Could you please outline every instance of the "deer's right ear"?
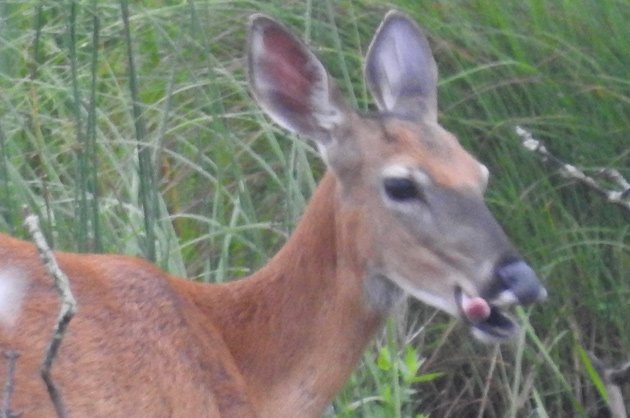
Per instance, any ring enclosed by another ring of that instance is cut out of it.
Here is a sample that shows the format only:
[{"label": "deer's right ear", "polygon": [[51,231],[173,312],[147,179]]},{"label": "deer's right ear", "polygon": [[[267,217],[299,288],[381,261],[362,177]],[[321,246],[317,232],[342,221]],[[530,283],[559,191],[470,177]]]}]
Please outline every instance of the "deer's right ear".
[{"label": "deer's right ear", "polygon": [[258,14],[251,17],[248,41],[248,67],[250,88],[256,100],[264,111],[277,123],[292,132],[310,137],[326,148],[331,142],[335,128],[343,124],[347,116],[348,109],[333,82],[321,63],[305,44],[299,40],[281,25],[270,18],[263,15]]},{"label": "deer's right ear", "polygon": [[365,76],[367,83],[375,98],[379,108],[383,111],[393,112],[404,116],[437,122],[437,67],[428,42],[420,27],[406,15],[396,11],[389,11],[377,31],[367,53],[365,71]]}]

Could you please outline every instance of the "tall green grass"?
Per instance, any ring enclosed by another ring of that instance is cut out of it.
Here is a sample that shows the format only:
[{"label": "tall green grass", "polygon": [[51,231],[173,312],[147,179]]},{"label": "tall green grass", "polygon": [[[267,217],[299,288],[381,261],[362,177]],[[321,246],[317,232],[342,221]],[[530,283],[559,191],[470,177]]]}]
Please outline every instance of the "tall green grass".
[{"label": "tall green grass", "polygon": [[312,146],[285,134],[263,117],[248,95],[243,69],[246,16],[261,11],[281,19],[312,44],[353,104],[364,111],[373,108],[361,75],[362,56],[383,13],[392,5],[409,13],[428,30],[441,73],[439,95],[442,123],[492,169],[488,202],[524,255],[536,266],[550,290],[549,302],[518,314],[528,325],[514,344],[492,349],[473,342],[465,329],[444,316],[414,302],[396,315],[400,320],[366,354],[361,365],[329,412],[338,417],[420,416],[458,417],[593,416],[603,406],[580,355],[582,347],[613,363],[630,356],[628,215],[551,171],[521,147],[513,129],[518,124],[532,131],[555,153],[591,172],[611,166],[630,176],[630,108],[629,3],[619,0],[546,2],[538,0],[494,2],[485,0],[399,1],[388,4],[370,0],[278,1],[99,2],[94,0],[0,2],[0,229],[22,237],[21,206],[25,204],[40,215],[54,247],[74,251],[120,252],[150,258],[169,271],[198,280],[223,281],[242,276],[261,266],[285,242],[324,169]]}]

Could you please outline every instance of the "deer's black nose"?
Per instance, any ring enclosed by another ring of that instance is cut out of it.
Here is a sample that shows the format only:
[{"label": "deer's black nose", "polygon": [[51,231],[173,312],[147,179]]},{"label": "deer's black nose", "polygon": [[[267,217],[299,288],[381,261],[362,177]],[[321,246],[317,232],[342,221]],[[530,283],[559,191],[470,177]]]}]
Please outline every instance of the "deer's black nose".
[{"label": "deer's black nose", "polygon": [[520,259],[515,259],[503,263],[497,268],[495,274],[499,279],[504,290],[510,291],[513,294],[520,304],[526,305],[543,300],[547,297],[547,291],[542,285],[537,275],[529,265]]}]

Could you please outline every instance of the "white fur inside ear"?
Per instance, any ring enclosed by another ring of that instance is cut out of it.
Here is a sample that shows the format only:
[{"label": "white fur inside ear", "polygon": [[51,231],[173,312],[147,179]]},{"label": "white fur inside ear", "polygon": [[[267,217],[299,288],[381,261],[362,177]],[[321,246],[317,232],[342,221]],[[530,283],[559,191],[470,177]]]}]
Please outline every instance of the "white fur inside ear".
[{"label": "white fur inside ear", "polygon": [[328,167],[330,164],[327,151],[327,147],[322,143],[320,142],[316,142],[316,145],[321,158]]},{"label": "white fur inside ear", "polygon": [[325,69],[320,62],[313,58],[312,65],[317,67],[317,71],[322,75],[321,79],[313,85],[312,94],[310,99],[311,107],[313,110],[313,117],[315,118],[317,125],[327,131],[330,131],[342,124],[344,120],[343,112],[337,107],[331,97],[329,81]]},{"label": "white fur inside ear", "polygon": [[[318,125],[326,131],[330,131],[343,123],[344,119],[343,113],[338,109],[331,104],[328,109],[321,107],[322,111],[314,112],[314,116],[316,119]],[[315,106],[314,109],[318,109]]]},{"label": "white fur inside ear", "polygon": [[23,300],[27,286],[27,280],[24,274],[20,269],[10,267],[0,268],[0,325],[7,328],[13,327],[19,316]]}]

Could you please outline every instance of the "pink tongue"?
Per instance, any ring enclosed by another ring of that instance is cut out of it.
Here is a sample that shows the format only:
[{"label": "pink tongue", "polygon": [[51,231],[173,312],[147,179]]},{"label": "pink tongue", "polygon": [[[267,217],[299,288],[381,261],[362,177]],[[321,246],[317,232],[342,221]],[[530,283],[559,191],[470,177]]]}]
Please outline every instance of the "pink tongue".
[{"label": "pink tongue", "polygon": [[486,300],[480,297],[465,297],[462,303],[462,309],[464,314],[469,321],[473,323],[478,323],[487,319],[490,315],[490,307]]}]

